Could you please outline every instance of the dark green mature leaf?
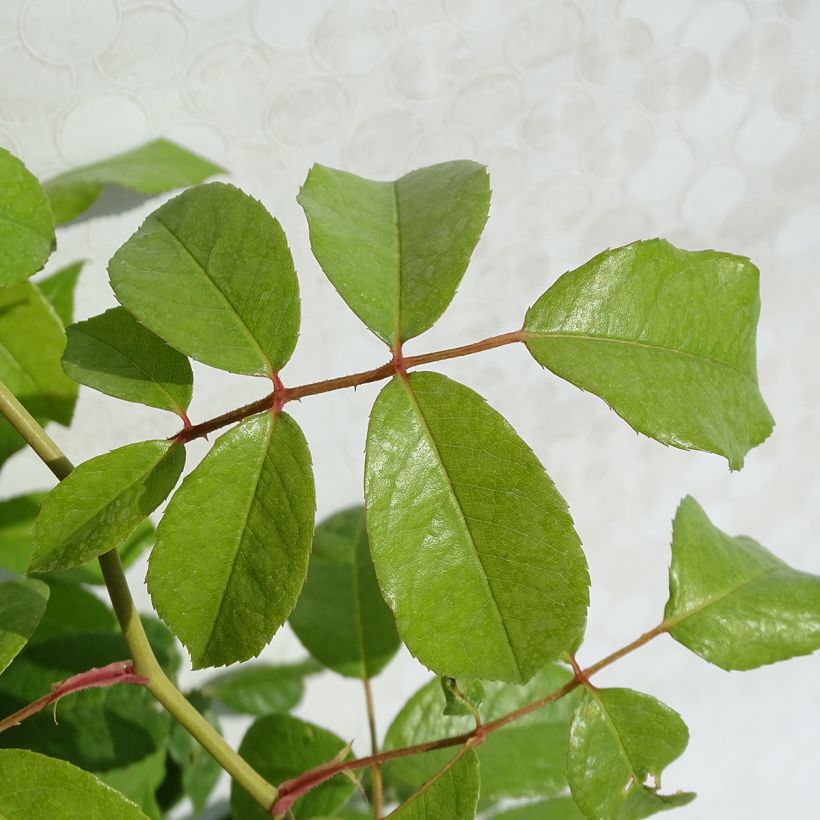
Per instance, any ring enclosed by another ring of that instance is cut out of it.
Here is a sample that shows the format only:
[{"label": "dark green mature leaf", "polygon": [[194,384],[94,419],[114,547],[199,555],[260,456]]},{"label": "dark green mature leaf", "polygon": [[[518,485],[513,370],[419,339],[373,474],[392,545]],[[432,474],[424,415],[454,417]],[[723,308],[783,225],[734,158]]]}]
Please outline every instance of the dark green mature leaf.
[{"label": "dark green mature leaf", "polygon": [[507,422],[475,392],[436,373],[414,373],[405,379],[396,378],[379,394],[371,414],[367,442],[365,489],[371,550],[382,593],[395,614],[400,634],[412,653],[424,664],[441,675],[521,682],[578,641],[585,625],[589,580],[585,559],[565,503],[533,453]]},{"label": "dark green mature leaf", "polygon": [[132,150],[61,174],[45,182],[44,187],[52,206],[57,223],[61,224],[73,219],[89,208],[97,199],[105,186],[116,185],[147,195],[157,194],[200,183],[213,175],[222,173],[224,169],[168,140],[159,139]]},{"label": "dark green mature leaf", "polygon": [[[35,636],[37,641],[42,642],[64,635],[83,633],[109,632],[117,634],[119,629],[114,613],[101,599],[85,589],[74,584],[64,583],[50,577],[44,580],[51,589],[46,611],[37,629]],[[114,657],[112,661],[121,660],[123,657]]]},{"label": "dark green mature leaf", "polygon": [[34,820],[130,820],[147,820],[146,815],[135,805],[94,776],[68,763],[26,750],[0,750],[0,782],[4,783],[0,795],[0,817]]},{"label": "dark green mature leaf", "polygon": [[732,469],[740,469],[747,451],[768,438],[774,423],[760,393],[757,381],[755,333],[759,312],[758,269],[746,258],[713,251],[687,252],[659,239],[633,243],[601,254],[579,268],[563,275],[528,311],[524,326],[528,348],[539,363],[576,385],[601,397],[637,431],[678,448],[703,450],[726,456]]},{"label": "dark green mature leaf", "polygon": [[70,327],[66,330],[67,344],[62,359],[64,372],[74,380],[111,396],[167,410],[184,416],[192,396],[193,375],[188,359],[140,324],[123,308],[115,308]]},{"label": "dark green mature leaf", "polygon": [[76,567],[114,548],[131,535],[137,527],[169,494],[178,480],[185,463],[185,447],[168,440],[157,440],[131,444],[82,463],[48,495],[33,528],[32,535],[34,546],[30,571],[46,572]]},{"label": "dark green mature leaf", "polygon": [[670,571],[670,596],[664,614],[669,633],[678,641],[708,661],[728,670],[745,670],[810,653],[820,648],[820,577],[795,570],[749,537],[730,537],[712,524],[699,504],[689,496],[679,506],[673,525],[672,560]]},{"label": "dark green mature leaf", "polygon": [[[568,759],[568,777],[574,800],[586,817],[631,819],[647,816],[665,808],[691,801],[695,795],[680,793],[672,796],[672,804],[665,804],[665,797],[655,794],[663,770],[682,754],[688,743],[688,729],[678,714],[651,696],[627,689],[599,689],[587,688],[576,709],[570,728]],[[656,781],[653,789],[646,782],[650,776]]]},{"label": "dark green mature leaf", "polygon": [[[51,419],[67,426],[71,421],[77,396],[77,385],[62,372],[60,360],[65,341],[63,324],[53,308],[36,286],[27,281],[12,287],[0,288],[0,379],[41,424]],[[0,418],[0,464],[23,445],[23,440],[4,418]]]},{"label": "dark green mature leaf", "polygon": [[288,712],[299,704],[304,694],[304,677],[320,670],[319,665],[311,662],[284,665],[254,664],[225,673],[209,680],[202,687],[203,694],[220,702],[236,712],[262,717],[267,714]]},{"label": "dark green mature leaf", "polygon": [[150,559],[147,585],[157,612],[190,651],[194,668],[225,665],[257,656],[292,611],[306,575],[314,524],[315,494],[310,455],[303,435],[297,424],[285,413],[268,413],[249,418],[220,437],[208,455],[186,479],[172,499],[157,530],[157,542]]},{"label": "dark green mature leaf", "polygon": [[47,493],[32,493],[0,501],[0,568],[17,573],[24,573],[28,569],[32,549],[31,540],[31,528]]},{"label": "dark green mature leaf", "polygon": [[54,217],[46,195],[37,180],[26,168],[23,163],[4,149],[0,147],[0,249],[0,288],[20,283],[42,268],[56,245],[54,231]]},{"label": "dark green mature leaf", "polygon": [[73,321],[75,292],[77,283],[85,261],[81,260],[73,263],[40,280],[36,283],[42,293],[52,306],[64,325],[69,325]]},{"label": "dark green mature leaf", "polygon": [[414,337],[431,327],[450,303],[463,276],[487,218],[490,199],[489,179],[485,167],[464,159],[415,170],[392,182],[378,182],[314,164],[298,197],[308,219],[312,249],[323,270],[349,306],[376,335],[391,346]]},{"label": "dark green mature leaf", "polygon": [[[572,692],[544,709],[538,710],[492,733],[477,750],[481,768],[481,802],[493,802],[506,798],[544,797],[558,794],[567,788],[566,760],[568,727],[578,696]],[[472,717],[449,717],[444,714],[445,698],[439,680],[433,680],[420,689],[399,712],[386,734],[384,748],[391,749],[452,736],[471,730],[476,725]],[[485,722],[495,719],[556,690],[568,682],[573,675],[565,668],[551,663],[525,685],[485,683],[485,699],[480,710]],[[385,784],[403,798],[419,787],[452,758],[454,749],[445,749],[392,761],[384,767]]]},{"label": "dark green mature leaf", "polygon": [[380,593],[370,553],[363,507],[357,506],[333,515],[316,528],[307,579],[295,609],[289,620],[296,635],[309,652],[326,667],[349,677],[371,678],[378,674],[398,650],[400,642],[392,615]]},{"label": "dark green mature leaf", "polygon": [[144,325],[186,355],[217,368],[243,374],[268,376],[285,365],[296,344],[300,318],[299,289],[291,256],[282,227],[258,201],[229,184],[211,183],[182,193],[153,212],[134,235],[117,252],[109,264],[110,281],[120,303]]},{"label": "dark green mature leaf", "polygon": [[4,671],[25,645],[41,620],[45,611],[49,595],[49,587],[41,581],[20,577],[0,582],[0,674]]},{"label": "dark green mature leaf", "polygon": [[479,763],[475,752],[468,748],[464,748],[435,775],[404,803],[388,816],[400,820],[474,820],[480,790]]},{"label": "dark green mature leaf", "polygon": [[[345,749],[344,741],[331,732],[288,715],[268,715],[255,721],[244,736],[239,748],[239,754],[269,782],[277,784],[300,775],[311,768],[331,761]],[[347,801],[355,789],[355,784],[343,775],[337,775],[309,792],[294,803],[292,811],[295,818],[311,818],[331,815]],[[246,820],[262,820],[270,816],[234,781],[231,793],[232,816]]]},{"label": "dark green mature leaf", "polygon": [[568,797],[561,797],[539,802],[516,807],[493,815],[493,820],[584,820],[584,816],[579,810],[572,799]]}]

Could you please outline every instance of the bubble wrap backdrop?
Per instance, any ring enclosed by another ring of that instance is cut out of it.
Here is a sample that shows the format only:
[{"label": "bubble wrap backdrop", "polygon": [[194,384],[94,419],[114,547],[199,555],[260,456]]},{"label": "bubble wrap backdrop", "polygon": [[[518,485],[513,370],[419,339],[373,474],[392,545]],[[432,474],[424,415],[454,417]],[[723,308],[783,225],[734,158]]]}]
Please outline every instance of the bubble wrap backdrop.
[{"label": "bubble wrap backdrop", "polygon": [[[744,471],[731,475],[718,457],[672,450],[636,435],[598,400],[541,371],[522,348],[497,350],[441,367],[481,391],[529,441],[567,499],[588,553],[593,581],[588,637],[580,658],[589,663],[658,622],[665,600],[671,517],[681,496],[692,492],[723,529],[750,534],[800,568],[820,574],[820,385],[817,280],[820,255],[820,2],[733,0],[316,0],[177,0],[173,3],[120,0],[1,0],[0,5],[0,141],[42,176],[167,135],[231,169],[233,181],[266,203],[288,232],[301,279],[304,319],[299,348],[282,378],[295,384],[381,364],[386,354],[335,294],[309,253],[306,224],[294,196],[314,160],[383,179],[448,158],[474,158],[488,165],[493,187],[492,216],[454,304],[435,328],[407,347],[411,354],[518,328],[525,310],[558,275],[607,247],[658,234],[686,248],[717,248],[749,255],[761,269],[763,309],[759,337],[761,385],[778,423],[773,438],[749,455]],[[602,685],[630,685],[653,694],[684,714],[692,732],[689,750],[664,779],[666,790],[693,788],[700,798],[675,816],[756,820],[815,817],[820,796],[820,656],[746,673],[724,674],[664,637],[601,675]],[[310,440],[316,469],[319,517],[361,500],[365,427],[377,386],[308,399],[292,410]],[[89,258],[78,292],[79,319],[112,305],[105,262],[157,204],[155,199],[119,216],[106,215],[105,198],[95,218],[63,229],[56,263]],[[82,390],[73,431],[54,428],[54,435],[75,462],[130,441],[174,433],[166,416]],[[301,711],[367,750],[362,692],[358,683],[327,675],[312,681]],[[195,365],[194,421],[263,395],[268,386]],[[381,731],[427,673],[405,653],[374,685]],[[51,486],[51,477],[32,456],[16,455],[0,476],[1,495]],[[285,629],[262,656],[269,659],[298,658],[303,650]],[[143,564],[129,576],[141,605],[148,606]],[[235,743],[245,725],[237,719],[227,727]],[[191,466],[207,449],[200,441],[191,447]]]}]

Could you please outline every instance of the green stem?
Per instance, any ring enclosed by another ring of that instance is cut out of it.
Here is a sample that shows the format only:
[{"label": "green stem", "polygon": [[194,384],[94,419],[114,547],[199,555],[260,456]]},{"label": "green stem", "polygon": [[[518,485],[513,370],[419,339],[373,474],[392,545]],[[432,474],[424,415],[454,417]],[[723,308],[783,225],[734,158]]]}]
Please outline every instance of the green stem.
[{"label": "green stem", "polygon": [[[222,736],[187,700],[162,670],[151,648],[129,589],[118,552],[114,549],[100,556],[99,561],[113,607],[132,659],[135,673],[147,679],[146,687],[166,710],[179,722],[222,767],[239,784],[267,811],[277,799],[277,789],[258,774],[225,740]],[[41,426],[9,390],[4,383],[0,382],[0,411],[60,481],[72,472],[73,466]]]}]

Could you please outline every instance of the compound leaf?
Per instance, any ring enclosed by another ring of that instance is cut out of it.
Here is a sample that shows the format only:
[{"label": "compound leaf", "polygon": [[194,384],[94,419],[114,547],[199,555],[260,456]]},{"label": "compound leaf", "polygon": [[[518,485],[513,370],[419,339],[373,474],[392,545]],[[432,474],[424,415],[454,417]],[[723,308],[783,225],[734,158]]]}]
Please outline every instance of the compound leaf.
[{"label": "compound leaf", "polygon": [[[656,794],[663,770],[681,755],[688,743],[688,729],[678,714],[651,696],[627,689],[599,689],[587,688],[576,708],[570,727],[567,764],[569,782],[575,802],[587,817],[632,820],[691,801],[695,795],[690,793],[676,793],[667,804],[666,797]],[[651,788],[646,782],[651,775],[655,782]]]},{"label": "compound leaf", "polygon": [[76,567],[114,548],[131,535],[140,523],[159,506],[177,483],[185,462],[185,448],[166,439],[131,444],[82,463],[47,496],[32,531],[33,553],[29,570],[36,572],[48,572]]},{"label": "compound leaf", "polygon": [[4,671],[25,645],[39,624],[45,612],[49,595],[49,586],[35,579],[20,577],[0,582],[0,674]]},{"label": "compound leaf", "polygon": [[63,173],[46,181],[44,185],[58,224],[70,221],[88,209],[97,199],[105,186],[116,185],[146,195],[157,194],[200,183],[224,169],[168,140],[158,139],[132,150]]},{"label": "compound leaf", "polygon": [[296,635],[308,651],[325,666],[341,674],[353,677],[370,678],[378,674],[396,652],[400,644],[392,614],[381,596],[372,563],[366,529],[364,507],[355,507],[335,514],[316,528],[307,579],[295,609],[289,620]]},{"label": "compound leaf", "polygon": [[715,527],[695,500],[687,496],[680,505],[673,524],[672,560],[670,571],[670,595],[664,614],[670,635],[708,661],[728,670],[744,670],[810,653],[820,648],[820,577],[793,569],[752,539],[744,536],[731,537]]},{"label": "compound leaf", "polygon": [[433,325],[452,300],[487,220],[490,198],[489,179],[484,165],[464,160],[439,164],[410,172],[394,182],[378,182],[314,164],[298,197],[308,219],[313,252],[329,279],[346,302],[372,332],[391,346],[419,335]]},{"label": "compound leaf", "polygon": [[82,260],[73,263],[59,270],[45,278],[37,281],[37,286],[52,306],[64,325],[69,325],[73,320],[75,292],[80,273],[86,262]]},{"label": "compound leaf", "polygon": [[111,396],[166,410],[184,416],[192,396],[193,375],[188,359],[138,322],[124,308],[118,307],[71,326],[66,330],[67,344],[61,361],[66,374],[76,381]]},{"label": "compound leaf", "polygon": [[382,593],[396,616],[399,632],[413,655],[435,672],[446,676],[525,682],[548,661],[572,647],[581,637],[585,623],[589,580],[585,559],[565,503],[535,455],[498,413],[473,391],[436,373],[415,373],[406,378],[396,378],[384,388],[373,407],[367,436],[365,491],[371,550]]},{"label": "compound leaf", "polygon": [[315,495],[310,455],[303,435],[297,424],[285,413],[268,413],[249,418],[220,437],[206,457],[184,481],[172,499],[157,529],[157,541],[149,562],[148,587],[156,610],[190,652],[194,668],[231,664],[258,655],[292,611],[306,575],[315,515]]},{"label": "compound leaf", "polygon": [[150,214],[138,231],[119,249],[109,263],[110,282],[119,301],[137,320],[184,354],[213,367],[238,373],[269,376],[287,362],[296,344],[300,315],[298,283],[283,229],[259,202],[231,185],[214,182],[185,191]]},{"label": "compound leaf", "polygon": [[746,258],[714,251],[687,252],[657,238],[604,252],[574,271],[564,274],[528,311],[524,327],[528,349],[540,364],[579,387],[600,396],[637,431],[675,448],[703,450],[725,456],[733,470],[741,468],[746,452],[769,437],[774,423],[758,388],[755,338],[759,309],[758,269]]}]

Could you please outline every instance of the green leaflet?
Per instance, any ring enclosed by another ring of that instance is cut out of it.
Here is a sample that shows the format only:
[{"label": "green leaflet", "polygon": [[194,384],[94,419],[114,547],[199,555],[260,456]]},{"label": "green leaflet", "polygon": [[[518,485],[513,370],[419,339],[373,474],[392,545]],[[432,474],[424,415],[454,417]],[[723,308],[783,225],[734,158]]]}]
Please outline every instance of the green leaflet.
[{"label": "green leaflet", "polygon": [[299,289],[291,256],[282,227],[259,202],[231,185],[213,182],[182,193],[153,212],[134,235],[117,252],[108,264],[111,284],[119,301],[137,320],[187,356],[217,368],[243,374],[267,376],[283,367],[295,348],[300,320]]},{"label": "green leaflet", "polygon": [[220,702],[236,712],[257,716],[262,716],[272,713],[287,712],[299,705],[304,693],[304,677],[321,670],[317,663],[309,662],[281,665],[257,664],[244,666],[211,679],[202,686],[202,694]]},{"label": "green leaflet", "polygon": [[579,810],[571,798],[560,797],[549,800],[538,802],[510,809],[493,815],[493,820],[584,820],[584,816]]},{"label": "green leaflet", "polygon": [[[331,732],[288,715],[268,715],[255,721],[248,730],[239,746],[239,754],[269,782],[278,784],[298,776],[311,768],[331,761],[345,749],[344,741]],[[348,801],[355,789],[355,783],[340,773],[297,800],[292,809],[295,819],[331,816]],[[262,820],[270,816],[234,781],[231,790],[232,816],[244,820]]]},{"label": "green leaflet", "polygon": [[[678,793],[669,797],[656,794],[662,771],[681,755],[688,743],[688,729],[678,714],[651,696],[627,689],[599,689],[587,688],[577,706],[570,728],[567,764],[569,781],[574,800],[585,816],[605,820],[636,820],[661,810],[690,802],[696,795],[689,793]],[[650,776],[656,782],[651,786],[645,783]]]},{"label": "green leaflet", "polygon": [[0,582],[0,674],[4,671],[25,645],[40,622],[46,609],[50,590],[46,584],[38,580],[21,577]]},{"label": "green leaflet", "polygon": [[759,312],[758,269],[746,258],[713,251],[685,252],[658,238],[604,252],[574,271],[564,274],[528,311],[524,327],[528,349],[540,364],[579,387],[600,396],[637,431],[674,447],[709,451],[726,457],[732,470],[741,468],[746,452],[768,438],[774,423],[757,386],[755,334]]},{"label": "green leaflet", "polygon": [[[53,308],[36,286],[27,281],[11,287],[0,288],[0,379],[15,395],[32,415],[42,423],[52,420],[67,426],[71,421],[77,396],[77,385],[61,371],[60,358],[65,342],[63,324]],[[23,446],[23,440],[4,418],[0,418],[0,465],[13,453]]]},{"label": "green leaflet", "polygon": [[62,358],[63,370],[74,380],[108,395],[162,409],[184,416],[192,396],[193,375],[188,359],[140,324],[123,308],[114,308],[70,327],[66,330],[67,344]]},{"label": "green leaflet", "polygon": [[97,773],[97,777],[103,782],[140,807],[151,820],[164,820],[164,816],[157,802],[156,794],[166,776],[166,749],[159,747],[141,760],[120,768]]},{"label": "green leaflet", "polygon": [[76,567],[116,547],[131,534],[144,519],[159,506],[175,486],[185,463],[185,448],[166,439],[131,444],[82,463],[47,496],[32,531],[33,553],[29,570],[37,572],[46,572]]},{"label": "green leaflet", "polygon": [[73,320],[75,292],[80,273],[86,262],[82,260],[73,263],[36,282],[37,286],[52,306],[64,325],[69,325]]},{"label": "green leaflet", "polygon": [[444,714],[450,716],[477,715],[481,714],[479,709],[484,699],[485,693],[483,684],[479,680],[458,681],[454,678],[443,676],[440,680],[445,698]]},{"label": "green leaflet", "polygon": [[297,198],[308,218],[311,245],[316,258],[340,295],[371,331],[391,346],[419,335],[433,325],[451,301],[462,278],[487,219],[490,199],[489,179],[485,167],[471,161],[462,160],[439,164],[410,172],[394,182],[373,181],[317,164],[311,170]]},{"label": "green leaflet", "polygon": [[523,682],[578,641],[585,625],[589,581],[585,559],[565,503],[534,454],[500,415],[473,391],[436,373],[414,373],[406,379],[394,378],[381,392],[372,410],[367,437],[365,491],[371,550],[382,593],[395,614],[399,632],[412,653],[434,672],[450,676]]},{"label": "green leaflet", "polygon": [[23,163],[4,149],[0,148],[0,249],[0,288],[20,283],[41,269],[55,247],[54,219],[48,198],[35,177],[27,170]]},{"label": "green leaflet", "polygon": [[68,763],[26,750],[0,750],[0,782],[4,783],[0,796],[0,817],[17,818],[28,820],[127,820],[147,820],[146,815],[134,804],[92,775]]},{"label": "green leaflet", "polygon": [[368,544],[364,507],[355,507],[335,514],[317,527],[306,582],[294,611],[289,620],[296,635],[309,652],[325,666],[341,674],[353,677],[370,678],[378,674],[398,650],[400,643],[393,618],[379,591]]},{"label": "green leaflet", "polygon": [[107,185],[117,185],[145,195],[157,194],[199,183],[225,170],[166,139],[159,139],[134,149],[85,166],[70,170],[43,183],[58,224],[68,222],[90,208]]},{"label": "green leaflet", "polygon": [[744,670],[813,652],[820,647],[820,577],[793,569],[752,539],[744,536],[730,537],[712,524],[699,504],[689,496],[679,506],[673,525],[672,560],[670,571],[670,595],[665,611],[665,621],[671,636],[708,661],[728,670]]},{"label": "green leaflet", "polygon": [[285,413],[267,413],[249,418],[220,437],[206,457],[184,481],[172,499],[157,530],[157,543],[151,555],[147,583],[156,611],[189,650],[194,668],[231,664],[258,655],[292,611],[306,575],[315,515],[315,494],[309,450],[299,426]]},{"label": "green leaflet", "polygon": [[404,803],[388,816],[400,820],[474,820],[480,790],[479,763],[476,754],[473,750],[465,747],[437,773]]},{"label": "green leaflet", "polygon": [[[544,709],[538,710],[492,733],[476,750],[481,766],[481,804],[489,804],[505,798],[545,797],[559,794],[567,788],[566,760],[568,727],[578,697],[573,692]],[[444,714],[446,700],[439,680],[433,680],[416,692],[400,711],[386,733],[384,747],[389,750],[471,731],[475,724],[473,717],[451,717]],[[567,683],[573,675],[565,668],[551,663],[524,685],[485,683],[485,699],[480,709],[484,722],[488,722],[550,693]],[[384,767],[385,785],[401,797],[405,797],[434,775],[454,754],[454,749],[445,749],[392,761]]]},{"label": "green leaflet", "polygon": [[[84,588],[73,584],[67,584],[49,577],[43,579],[51,589],[45,614],[37,629],[35,637],[37,641],[44,641],[64,635],[69,635],[84,632],[118,632],[118,625],[113,612],[100,598]],[[111,658],[112,662],[121,658]]]}]

